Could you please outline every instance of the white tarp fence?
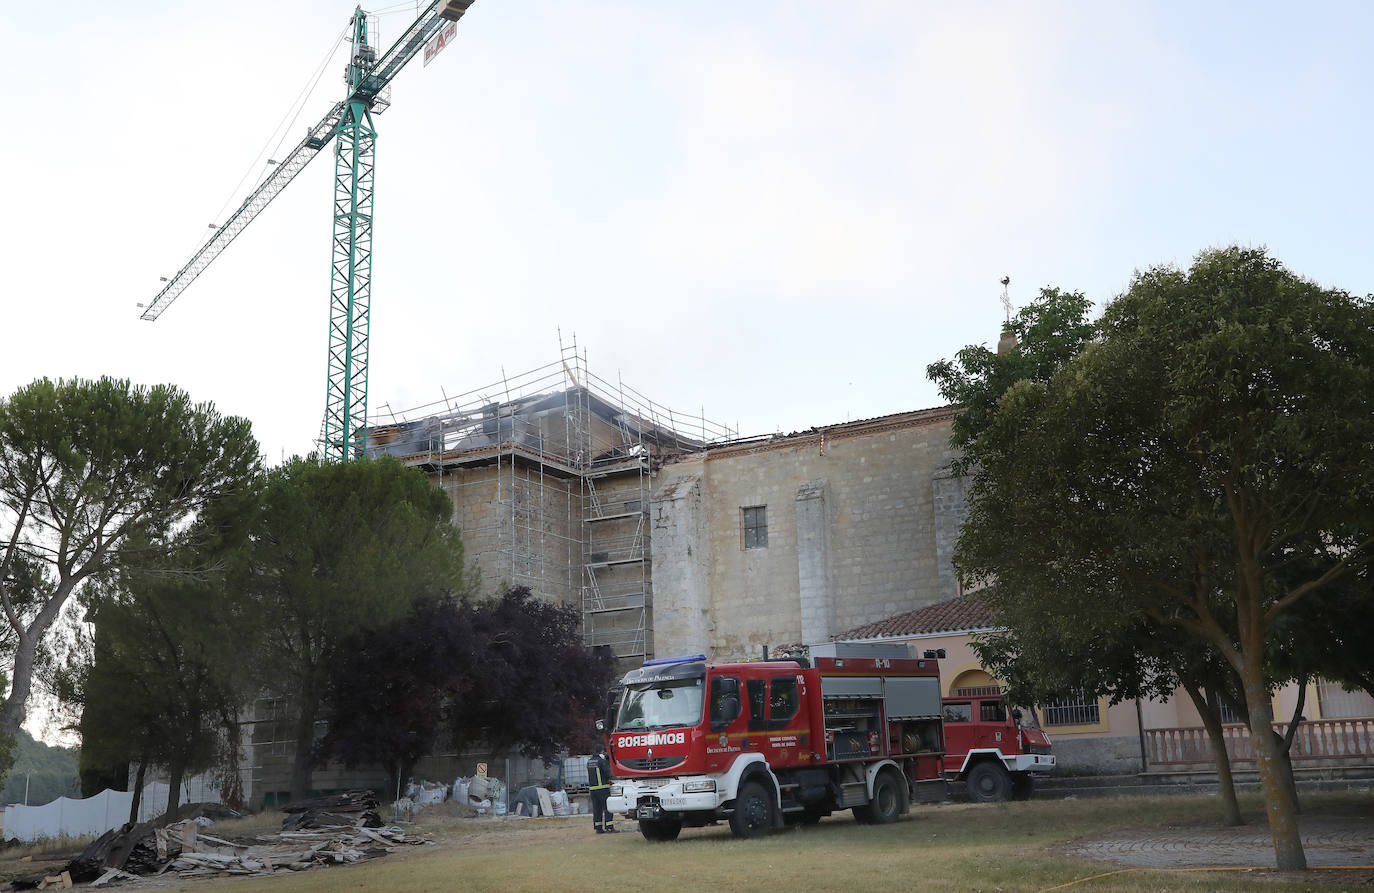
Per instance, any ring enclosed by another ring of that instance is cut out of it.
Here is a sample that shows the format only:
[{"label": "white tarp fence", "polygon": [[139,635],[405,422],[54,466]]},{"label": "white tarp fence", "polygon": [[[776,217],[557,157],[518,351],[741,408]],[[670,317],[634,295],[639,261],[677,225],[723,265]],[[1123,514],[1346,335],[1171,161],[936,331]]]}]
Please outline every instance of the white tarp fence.
[{"label": "white tarp fence", "polygon": [[91,798],[76,800],[63,797],[43,806],[12,805],[4,812],[4,832],[5,839],[17,839],[27,842],[48,838],[97,835],[127,823],[132,801],[132,793],[107,789]]},{"label": "white tarp fence", "polygon": [[161,816],[166,810],[169,800],[169,784],[155,781],[145,784],[140,800],[138,821],[143,822],[152,820]]}]

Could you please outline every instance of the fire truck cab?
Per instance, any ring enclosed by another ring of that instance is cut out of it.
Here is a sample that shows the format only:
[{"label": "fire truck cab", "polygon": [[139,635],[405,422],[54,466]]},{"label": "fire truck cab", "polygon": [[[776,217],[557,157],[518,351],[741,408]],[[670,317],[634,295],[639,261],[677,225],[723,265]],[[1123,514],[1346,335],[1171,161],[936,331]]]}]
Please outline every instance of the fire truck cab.
[{"label": "fire truck cab", "polygon": [[1008,707],[999,690],[978,694],[943,698],[943,718],[947,745],[944,760],[945,774],[951,783],[964,783],[970,799],[976,802],[993,802],[1011,799],[1029,799],[1033,792],[1035,777],[1052,771],[1056,763],[1049,736],[1042,730],[1023,723],[1022,711]]}]

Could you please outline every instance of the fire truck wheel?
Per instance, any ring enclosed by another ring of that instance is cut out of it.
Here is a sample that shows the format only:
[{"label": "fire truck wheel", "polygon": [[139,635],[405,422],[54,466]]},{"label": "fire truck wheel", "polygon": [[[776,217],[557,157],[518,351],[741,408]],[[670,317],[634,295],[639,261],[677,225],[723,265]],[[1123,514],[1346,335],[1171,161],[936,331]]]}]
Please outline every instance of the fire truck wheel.
[{"label": "fire truck wheel", "polygon": [[1028,800],[1032,798],[1035,784],[1034,777],[1027,773],[1019,773],[1013,777],[1012,784],[1012,800]]},{"label": "fire truck wheel", "polygon": [[642,835],[647,841],[663,842],[672,841],[678,838],[682,827],[681,822],[668,821],[640,820],[639,828]]},{"label": "fire truck wheel", "polygon": [[773,825],[773,799],[765,786],[757,782],[751,781],[741,785],[738,791],[733,812],[729,821],[733,835],[740,838],[759,838],[765,836]]},{"label": "fire truck wheel", "polygon": [[977,763],[967,774],[967,788],[970,799],[975,802],[997,802],[1009,800],[1012,789],[1012,780],[1006,769],[999,763],[988,761]]},{"label": "fire truck wheel", "polygon": [[903,808],[903,796],[897,782],[890,771],[882,771],[874,779],[872,800],[867,809],[869,824],[886,824],[897,820]]}]

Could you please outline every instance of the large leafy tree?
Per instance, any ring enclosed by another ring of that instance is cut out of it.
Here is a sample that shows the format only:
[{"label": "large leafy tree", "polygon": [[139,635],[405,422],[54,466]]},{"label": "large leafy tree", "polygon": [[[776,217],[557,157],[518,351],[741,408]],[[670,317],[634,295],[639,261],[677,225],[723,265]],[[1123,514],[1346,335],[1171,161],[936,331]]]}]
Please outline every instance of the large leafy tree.
[{"label": "large leafy tree", "polygon": [[[967,450],[990,423],[1001,397],[1013,385],[1022,380],[1045,382],[1065,363],[1079,353],[1094,333],[1090,317],[1091,303],[1082,293],[1047,287],[1042,288],[1037,298],[1020,309],[1005,325],[1003,333],[1015,336],[1015,345],[1008,350],[994,351],[982,345],[968,345],[953,358],[938,361],[927,366],[927,378],[936,384],[942,397],[961,408],[952,425],[951,444],[958,451]],[[956,468],[962,472],[967,470],[966,462],[956,459]]]},{"label": "large leafy tree", "polygon": [[161,553],[168,537],[187,526],[209,502],[242,498],[260,471],[259,449],[246,419],[222,416],[209,404],[194,404],[186,394],[173,386],[135,387],[124,381],[103,378],[96,381],[39,379],[0,402],[0,613],[10,651],[10,690],[0,711],[0,733],[12,740],[23,720],[43,642],[74,593],[93,577],[109,571],[117,561],[132,562]]},{"label": "large leafy tree", "polygon": [[1272,733],[1271,689],[1284,672],[1278,661],[1285,619],[1332,596],[1370,561],[1374,478],[1374,416],[1367,407],[1374,375],[1374,304],[1302,279],[1260,250],[1232,248],[1202,253],[1187,272],[1164,266],[1139,273],[1104,315],[1098,338],[1047,383],[1023,382],[1010,388],[978,442],[971,508],[958,551],[963,574],[995,578],[1008,597],[1056,585],[1066,614],[1091,601],[1108,600],[1192,637],[1228,663],[1241,684],[1279,868],[1289,870],[1305,867],[1292,791],[1284,782],[1281,744]]},{"label": "large leafy tree", "polygon": [[319,744],[317,755],[321,761],[337,759],[350,768],[375,764],[388,770],[394,789],[404,782],[419,759],[434,752],[471,682],[474,648],[472,638],[472,608],[454,598],[417,603],[407,615],[379,628],[363,631],[341,642],[331,656],[324,700],[328,731]]},{"label": "large leafy tree", "polygon": [[[82,709],[83,753],[92,764],[103,765],[137,762],[139,782],[150,765],[166,767],[169,781],[168,816],[175,816],[184,777],[226,763],[233,765],[237,754],[239,709],[255,695],[256,680],[250,671],[258,637],[257,619],[241,589],[227,584],[223,565],[194,574],[167,571],[192,565],[204,555],[188,556],[172,552],[161,569],[126,570],[112,586],[93,587],[84,599],[95,634],[85,637],[78,659],[61,678],[59,690],[67,701]],[[137,784],[130,821],[136,816],[141,784]]]},{"label": "large leafy tree", "polygon": [[[1201,713],[1217,767],[1223,819],[1228,826],[1242,823],[1221,726],[1222,678],[1214,665],[1196,659],[1195,649],[1142,614],[1131,615],[1114,606],[1089,605],[1070,614],[1063,612],[1057,584],[1046,583],[1037,593],[1002,588],[987,594],[998,606],[1004,628],[974,643],[984,667],[1007,683],[1015,700],[1032,705],[1071,692],[1111,697],[1113,703],[1144,696],[1166,701],[1181,686]],[[959,453],[955,469],[966,474],[977,464],[979,435],[991,425],[1003,394],[1020,381],[1046,383],[1093,339],[1096,325],[1089,318],[1091,302],[1080,293],[1045,287],[1037,298],[1018,311],[1004,329],[1014,342],[994,352],[981,345],[967,346],[952,359],[929,364],[926,375],[938,385],[944,398],[962,407],[952,426],[951,444]]]},{"label": "large leafy tree", "polygon": [[343,641],[331,656],[326,699],[329,730],[320,743],[319,758],[338,758],[348,766],[379,765],[388,769],[394,783],[405,778],[417,760],[444,744],[463,749],[485,747],[491,762],[513,750],[548,759],[564,748],[587,753],[598,744],[594,726],[615,671],[614,658],[607,649],[586,649],[580,641],[580,615],[573,608],[540,600],[521,586],[489,601],[447,599],[417,604],[407,616]]},{"label": "large leafy tree", "polygon": [[615,659],[608,648],[585,648],[580,637],[581,617],[574,607],[539,600],[525,587],[516,587],[497,599],[472,606],[473,651],[469,686],[453,715],[452,740],[459,748],[485,743],[492,760],[513,749],[549,760],[564,746],[587,752],[599,742],[593,724],[604,708],[605,694],[615,677]]},{"label": "large leafy tree", "polygon": [[294,799],[310,794],[316,731],[332,656],[339,645],[361,632],[403,617],[420,601],[463,592],[463,551],[458,531],[451,523],[452,505],[445,491],[431,485],[426,476],[389,456],[377,459],[328,464],[296,458],[270,473],[263,499],[263,521],[254,537],[251,586],[259,598],[258,610],[266,644],[260,664],[267,685],[290,697],[296,717],[291,792]]}]

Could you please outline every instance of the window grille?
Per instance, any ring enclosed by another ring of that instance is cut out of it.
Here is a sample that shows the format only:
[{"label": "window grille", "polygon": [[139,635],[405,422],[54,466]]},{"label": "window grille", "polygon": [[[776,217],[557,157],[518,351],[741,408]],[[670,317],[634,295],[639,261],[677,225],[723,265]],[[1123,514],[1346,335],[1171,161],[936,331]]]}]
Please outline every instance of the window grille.
[{"label": "window grille", "polygon": [[1317,684],[1317,693],[1322,718],[1374,717],[1374,699],[1368,692],[1361,690],[1347,691],[1338,682],[1322,679]]},{"label": "window grille", "polygon": [[1006,713],[1004,705],[999,701],[985,702],[980,702],[980,721],[985,722],[1006,722]]},{"label": "window grille", "polygon": [[1045,705],[1045,726],[1054,726],[1096,724],[1100,722],[1100,709],[1097,699],[1088,697],[1084,692],[1078,692],[1061,698],[1050,701]]},{"label": "window grille", "polygon": [[1244,722],[1238,710],[1228,701],[1222,700],[1219,707],[1220,721],[1224,724],[1239,724]]}]

